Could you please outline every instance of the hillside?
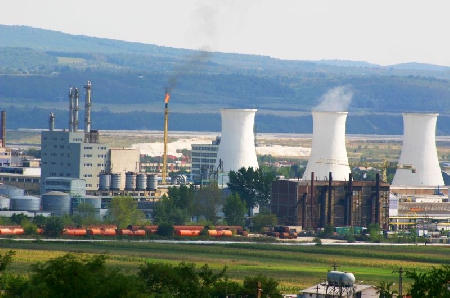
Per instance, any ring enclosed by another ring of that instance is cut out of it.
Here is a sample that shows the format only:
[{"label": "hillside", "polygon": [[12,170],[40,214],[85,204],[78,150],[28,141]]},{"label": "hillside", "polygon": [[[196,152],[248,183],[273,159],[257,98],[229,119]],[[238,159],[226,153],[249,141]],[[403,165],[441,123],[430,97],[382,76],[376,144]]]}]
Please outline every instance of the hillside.
[{"label": "hillside", "polygon": [[263,56],[204,52],[75,35],[23,26],[0,26],[0,108],[8,113],[8,128],[46,128],[49,111],[55,111],[58,129],[67,127],[68,93],[69,86],[82,87],[88,79],[93,83],[93,128],[98,129],[162,129],[164,88],[169,87],[171,91],[169,130],[185,130],[220,131],[220,108],[257,108],[257,129],[262,132],[311,132],[312,126],[310,113],[322,100],[322,96],[333,87],[344,86],[354,94],[348,107],[349,115],[346,129],[351,133],[402,134],[401,112],[439,112],[438,134],[450,134],[447,116],[450,110],[450,67],[413,63],[385,67],[358,61],[286,61]]}]

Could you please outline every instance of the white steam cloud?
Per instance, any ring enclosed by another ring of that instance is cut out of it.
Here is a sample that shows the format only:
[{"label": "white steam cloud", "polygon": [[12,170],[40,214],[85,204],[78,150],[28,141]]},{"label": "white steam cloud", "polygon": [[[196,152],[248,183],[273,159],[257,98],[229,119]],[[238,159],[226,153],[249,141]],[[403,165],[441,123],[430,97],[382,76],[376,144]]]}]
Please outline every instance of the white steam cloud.
[{"label": "white steam cloud", "polygon": [[321,96],[321,101],[319,105],[314,108],[314,110],[321,111],[339,112],[343,111],[347,111],[350,104],[353,96],[353,92],[350,86],[339,86],[328,90],[325,94]]}]

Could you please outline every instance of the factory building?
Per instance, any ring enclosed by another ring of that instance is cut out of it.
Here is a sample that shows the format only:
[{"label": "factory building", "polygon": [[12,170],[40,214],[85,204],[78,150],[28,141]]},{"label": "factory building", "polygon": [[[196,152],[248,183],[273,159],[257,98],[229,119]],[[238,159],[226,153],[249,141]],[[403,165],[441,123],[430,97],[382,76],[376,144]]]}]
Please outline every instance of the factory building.
[{"label": "factory building", "polygon": [[201,178],[205,179],[209,179],[210,174],[212,174],[217,170],[215,167],[219,146],[221,139],[220,137],[215,137],[217,138],[210,143],[212,144],[191,144],[191,173],[194,179]]},{"label": "factory building", "polygon": [[49,119],[49,130],[41,132],[41,193],[45,193],[45,180],[49,177],[61,177],[81,179],[86,180],[86,190],[96,190],[99,186],[99,174],[104,172],[107,162],[109,150],[109,144],[104,144],[99,142],[99,135],[98,131],[90,129],[91,125],[90,113],[91,103],[91,83],[89,80],[84,87],[86,90],[86,95],[84,131],[78,131],[78,113],[79,109],[78,102],[78,88],[69,88],[69,101],[70,105],[69,114],[69,129],[60,131],[55,130],[55,115],[51,113]]},{"label": "factory building", "polygon": [[220,170],[222,172],[237,171],[243,167],[247,168],[252,167],[255,169],[259,168],[257,160],[255,144],[254,131],[253,133],[256,109],[221,109],[222,129],[221,139],[218,150],[215,168]]},{"label": "factory building", "polygon": [[347,181],[334,181],[330,172],[328,180],[316,180],[313,173],[310,180],[277,180],[272,183],[271,206],[271,212],[277,216],[278,223],[285,225],[302,226],[303,230],[323,228],[330,225],[337,226],[366,226],[372,223],[377,223],[382,227],[387,227],[389,220],[389,201],[390,187],[388,183],[380,182],[378,174],[376,181],[354,181],[350,175]]}]

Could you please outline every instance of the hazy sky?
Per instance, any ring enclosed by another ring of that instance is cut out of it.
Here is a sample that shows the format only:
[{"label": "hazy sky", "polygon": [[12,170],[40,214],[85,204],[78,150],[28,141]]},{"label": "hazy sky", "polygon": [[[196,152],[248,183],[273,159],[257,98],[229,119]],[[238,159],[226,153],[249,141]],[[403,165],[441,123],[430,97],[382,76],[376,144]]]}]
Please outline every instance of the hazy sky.
[{"label": "hazy sky", "polygon": [[307,60],[336,59],[362,61],[385,65],[407,62],[419,62],[450,66],[450,2],[445,0],[276,0],[138,0],[4,0],[0,7],[0,24],[15,25],[24,25],[82,35],[148,43],[173,47],[265,55],[284,59]]}]

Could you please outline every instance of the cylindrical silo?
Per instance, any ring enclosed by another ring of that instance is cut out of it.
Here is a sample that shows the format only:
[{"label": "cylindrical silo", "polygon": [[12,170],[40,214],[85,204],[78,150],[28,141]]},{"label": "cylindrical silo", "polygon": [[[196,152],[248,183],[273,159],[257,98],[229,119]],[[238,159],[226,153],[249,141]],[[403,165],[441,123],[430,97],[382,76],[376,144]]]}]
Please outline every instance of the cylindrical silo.
[{"label": "cylindrical silo", "polygon": [[303,175],[303,179],[309,179],[313,171],[315,176],[318,180],[326,180],[331,172],[334,181],[343,181],[348,180],[350,170],[347,153],[345,145],[345,129],[347,112],[312,111],[313,123],[313,136],[311,152],[308,161],[307,167]]},{"label": "cylindrical silo", "polygon": [[5,196],[0,196],[0,210],[9,210],[10,208],[10,198],[4,197]]},{"label": "cylindrical silo", "polygon": [[78,201],[81,203],[85,203],[91,205],[96,209],[101,209],[101,197],[85,195],[86,196],[82,196]]},{"label": "cylindrical silo", "polygon": [[219,171],[227,172],[230,171],[237,171],[242,167],[246,168],[253,167],[254,170],[258,168],[254,136],[254,120],[257,109],[221,109],[222,127],[222,133],[217,156],[215,167],[216,168],[220,167]]},{"label": "cylindrical silo", "polygon": [[114,173],[112,174],[111,175],[111,185],[110,189],[113,190],[120,190],[121,180],[121,174],[119,173]]},{"label": "cylindrical silo", "polygon": [[59,191],[51,191],[42,195],[42,205],[43,211],[51,212],[53,216],[54,215],[58,215],[69,214],[71,213],[71,199],[70,195]]},{"label": "cylindrical silo", "polygon": [[149,174],[151,175],[147,175],[147,190],[156,190],[158,187],[158,179],[157,175],[153,174]]},{"label": "cylindrical silo", "polygon": [[40,209],[41,203],[41,199],[37,197],[31,196],[19,196],[17,197],[12,197],[11,200],[11,210],[14,211],[39,211]]},{"label": "cylindrical silo", "polygon": [[136,190],[138,190],[142,191],[146,190],[147,184],[147,179],[146,174],[142,173],[141,173],[136,176]]},{"label": "cylindrical silo", "polygon": [[135,190],[136,188],[136,173],[132,172],[127,172],[125,176],[125,190]]},{"label": "cylindrical silo", "polygon": [[0,195],[3,195],[10,198],[13,197],[15,197],[24,196],[25,192],[24,189],[21,189],[11,185],[5,184],[0,184]]},{"label": "cylindrical silo", "polygon": [[424,114],[416,113],[403,113],[403,119],[404,129],[402,149],[396,172],[391,185],[418,186],[433,186],[444,185],[443,178],[439,164],[436,146],[435,136],[437,117],[437,113]]},{"label": "cylindrical silo", "polygon": [[111,186],[111,175],[109,174],[103,173],[99,175],[99,190],[109,190]]}]

